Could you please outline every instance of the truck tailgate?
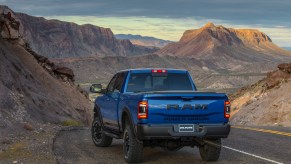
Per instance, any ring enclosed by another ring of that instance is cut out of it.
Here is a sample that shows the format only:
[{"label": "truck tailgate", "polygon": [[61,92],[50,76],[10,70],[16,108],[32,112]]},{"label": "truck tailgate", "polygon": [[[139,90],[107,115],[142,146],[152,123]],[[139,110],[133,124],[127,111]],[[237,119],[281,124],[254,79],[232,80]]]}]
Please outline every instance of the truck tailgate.
[{"label": "truck tailgate", "polygon": [[148,123],[170,123],[185,124],[189,123],[194,124],[201,124],[205,123],[209,124],[214,123],[225,123],[229,121],[224,116],[224,103],[227,98],[225,94],[217,93],[188,92],[156,92],[154,93],[147,93],[146,97],[148,101]]}]

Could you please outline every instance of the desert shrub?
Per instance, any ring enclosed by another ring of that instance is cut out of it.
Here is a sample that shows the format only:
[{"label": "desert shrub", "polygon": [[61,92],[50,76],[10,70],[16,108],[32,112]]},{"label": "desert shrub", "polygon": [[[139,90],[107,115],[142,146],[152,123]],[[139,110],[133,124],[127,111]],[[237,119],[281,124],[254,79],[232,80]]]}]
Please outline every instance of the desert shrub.
[{"label": "desert shrub", "polygon": [[62,122],[61,125],[64,126],[82,126],[82,123],[78,121],[74,120],[66,120]]}]

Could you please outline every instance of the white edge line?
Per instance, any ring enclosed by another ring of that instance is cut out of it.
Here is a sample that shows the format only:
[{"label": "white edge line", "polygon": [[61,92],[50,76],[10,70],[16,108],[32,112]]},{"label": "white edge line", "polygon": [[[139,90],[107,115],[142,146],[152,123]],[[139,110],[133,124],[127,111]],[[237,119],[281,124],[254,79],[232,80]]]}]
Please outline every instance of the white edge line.
[{"label": "white edge line", "polygon": [[247,152],[236,149],[226,146],[223,145],[221,146],[227,149],[234,150],[232,151],[240,152],[240,153],[248,155],[254,157],[267,161],[278,164],[285,164],[280,162],[279,162],[269,159],[256,155],[249,153],[247,153]]}]

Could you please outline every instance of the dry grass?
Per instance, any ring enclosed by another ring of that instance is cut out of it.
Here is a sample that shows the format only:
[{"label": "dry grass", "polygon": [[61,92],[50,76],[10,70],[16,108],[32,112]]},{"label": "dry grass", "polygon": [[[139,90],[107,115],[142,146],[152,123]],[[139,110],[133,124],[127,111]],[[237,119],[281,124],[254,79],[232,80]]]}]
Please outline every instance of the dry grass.
[{"label": "dry grass", "polygon": [[1,152],[0,153],[0,159],[7,159],[24,158],[30,157],[32,156],[31,152],[28,151],[26,147],[26,144],[24,143],[19,142],[17,143],[16,143],[12,145],[11,146],[8,150]]},{"label": "dry grass", "polygon": [[80,126],[84,125],[80,122],[75,120],[66,120],[62,122],[61,125],[64,126]]}]

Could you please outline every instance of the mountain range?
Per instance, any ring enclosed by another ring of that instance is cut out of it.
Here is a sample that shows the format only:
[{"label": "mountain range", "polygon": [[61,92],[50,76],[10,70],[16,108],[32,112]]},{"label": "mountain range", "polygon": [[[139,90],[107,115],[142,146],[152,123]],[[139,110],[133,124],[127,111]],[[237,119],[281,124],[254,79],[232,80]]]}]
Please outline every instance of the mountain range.
[{"label": "mountain range", "polygon": [[[237,88],[253,83],[264,77],[268,71],[275,69],[278,64],[287,61],[291,61],[291,53],[275,45],[267,35],[257,30],[249,29],[239,29],[227,28],[220,25],[217,26],[212,23],[209,23],[198,29],[192,30],[188,30],[184,33],[179,42],[171,43],[150,55],[115,57],[100,57],[61,59],[54,61],[67,66],[75,70],[77,81],[82,82],[86,81],[91,82],[97,81],[103,83],[107,83],[111,76],[118,70],[123,69],[142,67],[150,67],[181,68],[188,69],[199,87],[208,90],[226,89]],[[92,72],[92,76],[86,76],[86,72]],[[111,67],[105,67],[109,65]]]},{"label": "mountain range", "polygon": [[158,48],[153,48],[135,45],[134,45],[127,39],[116,39],[114,35],[110,29],[96,26],[90,24],[80,25],[73,23],[56,20],[48,20],[42,17],[36,17],[32,16],[22,13],[14,13],[19,20],[23,27],[20,32],[34,50],[38,53],[50,58],[80,57],[97,56],[128,56],[145,54],[154,52]]},{"label": "mountain range", "polygon": [[127,34],[117,34],[115,35],[117,39],[126,39],[130,40],[133,44],[138,45],[150,47],[157,47],[161,48],[167,45],[168,44],[174,42],[172,41],[160,39],[153,37],[137,35]]}]

